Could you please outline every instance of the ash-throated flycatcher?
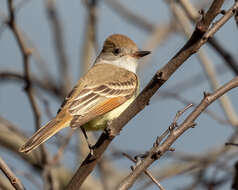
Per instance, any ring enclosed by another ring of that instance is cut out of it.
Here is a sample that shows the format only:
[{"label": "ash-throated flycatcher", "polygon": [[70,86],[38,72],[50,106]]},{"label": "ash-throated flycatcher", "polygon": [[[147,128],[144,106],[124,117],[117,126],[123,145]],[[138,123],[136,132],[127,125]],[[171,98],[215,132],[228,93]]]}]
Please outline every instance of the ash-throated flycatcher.
[{"label": "ash-throated flycatcher", "polygon": [[86,130],[97,130],[104,129],[107,122],[119,116],[135,98],[138,91],[138,78],[136,74],[136,71],[139,58],[143,57],[149,54],[149,51],[140,51],[132,40],[124,35],[115,34],[110,36],[105,40],[103,48],[92,67],[78,82],[71,92],[65,99],[55,118],[41,128],[20,148],[20,152],[28,152],[32,150],[48,139],[63,128],[70,126],[73,128],[80,127]]}]

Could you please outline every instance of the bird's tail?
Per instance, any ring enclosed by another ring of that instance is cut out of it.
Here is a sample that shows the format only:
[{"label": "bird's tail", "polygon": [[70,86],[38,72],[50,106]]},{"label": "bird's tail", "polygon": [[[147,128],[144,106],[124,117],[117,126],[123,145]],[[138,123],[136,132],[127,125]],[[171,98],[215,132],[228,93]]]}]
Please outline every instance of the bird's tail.
[{"label": "bird's tail", "polygon": [[24,152],[26,153],[33,150],[34,149],[44,142],[59,131],[64,128],[68,126],[69,122],[68,120],[60,120],[58,121],[54,118],[48,123],[44,126],[39,129],[19,150],[20,152]]}]

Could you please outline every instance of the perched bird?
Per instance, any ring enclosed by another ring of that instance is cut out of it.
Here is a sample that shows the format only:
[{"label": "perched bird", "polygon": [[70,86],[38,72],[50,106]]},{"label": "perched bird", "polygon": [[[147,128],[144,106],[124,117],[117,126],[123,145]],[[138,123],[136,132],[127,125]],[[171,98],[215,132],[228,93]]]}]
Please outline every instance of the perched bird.
[{"label": "perched bird", "polygon": [[140,58],[150,54],[150,51],[140,51],[132,40],[126,36],[119,34],[113,34],[105,40],[102,50],[91,69],[78,81],[76,85],[63,102],[55,118],[41,128],[20,148],[19,152],[28,152],[34,149],[62,129],[69,126],[75,128],[80,127],[86,136],[85,130],[101,130],[105,128],[108,121],[112,120],[120,115],[136,97],[138,90],[138,77],[136,73],[138,62]]}]

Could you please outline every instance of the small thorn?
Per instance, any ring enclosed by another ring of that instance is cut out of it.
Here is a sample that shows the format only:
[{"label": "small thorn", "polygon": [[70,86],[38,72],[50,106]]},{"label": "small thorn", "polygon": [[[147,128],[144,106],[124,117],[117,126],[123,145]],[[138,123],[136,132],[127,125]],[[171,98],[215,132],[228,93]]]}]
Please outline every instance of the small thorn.
[{"label": "small thorn", "polygon": [[157,136],[156,140],[153,146],[154,147],[158,147],[160,144],[162,140],[160,136]]},{"label": "small thorn", "polygon": [[198,13],[202,16],[204,16],[205,12],[203,9],[199,10]]},{"label": "small thorn", "polygon": [[196,123],[192,123],[190,127],[193,128],[197,125]]},{"label": "small thorn", "polygon": [[205,98],[206,97],[210,95],[212,93],[206,92],[204,90],[203,94]]},{"label": "small thorn", "polygon": [[164,72],[160,72],[158,73],[157,73],[156,77],[158,78],[156,79],[160,79],[158,80],[162,79],[163,73]]},{"label": "small thorn", "polygon": [[226,10],[222,10],[219,12],[223,15],[227,14],[226,13]]},{"label": "small thorn", "polygon": [[174,152],[175,150],[175,148],[171,148],[173,147],[169,148],[169,151]]},{"label": "small thorn", "polygon": [[136,165],[134,166],[138,166],[142,161],[141,157],[137,157],[136,161]]},{"label": "small thorn", "polygon": [[[112,131],[109,127],[106,127],[104,131],[106,132],[104,133],[110,137],[112,137],[113,136]],[[108,124],[107,126],[109,126]]]},{"label": "small thorn", "polygon": [[156,160],[157,160],[161,154],[161,151],[159,149],[158,152],[151,157]]},{"label": "small thorn", "polygon": [[172,123],[169,127],[169,131],[171,132],[172,131],[178,126],[176,122],[174,123]]},{"label": "small thorn", "polygon": [[135,156],[134,157],[135,160],[139,160],[140,158],[140,160],[146,157],[147,155],[148,157],[149,152],[147,150],[147,152],[139,154]]},{"label": "small thorn", "polygon": [[107,127],[106,127],[104,131],[107,135],[110,135],[111,131],[111,129]]},{"label": "small thorn", "polygon": [[89,152],[92,157],[94,154],[93,147],[91,147],[89,148],[90,152]]},{"label": "small thorn", "polygon": [[150,101],[149,100],[146,104],[147,106],[150,105]]}]

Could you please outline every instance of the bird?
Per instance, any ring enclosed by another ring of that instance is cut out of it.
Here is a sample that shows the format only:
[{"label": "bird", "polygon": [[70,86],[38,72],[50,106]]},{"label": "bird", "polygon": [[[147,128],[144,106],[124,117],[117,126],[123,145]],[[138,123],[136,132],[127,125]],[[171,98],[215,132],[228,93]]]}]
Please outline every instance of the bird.
[{"label": "bird", "polygon": [[82,129],[87,141],[86,131],[104,130],[108,122],[118,117],[132,102],[136,97],[139,91],[139,79],[137,75],[137,70],[139,59],[151,53],[150,51],[143,51],[139,49],[133,40],[126,36],[121,34],[111,34],[104,42],[103,47],[96,59],[92,67],[82,76],[69,94],[65,98],[55,117],[44,126],[37,131],[35,133],[19,150],[21,152],[28,153],[36,148],[62,129],[70,126],[73,129],[78,128]]}]

